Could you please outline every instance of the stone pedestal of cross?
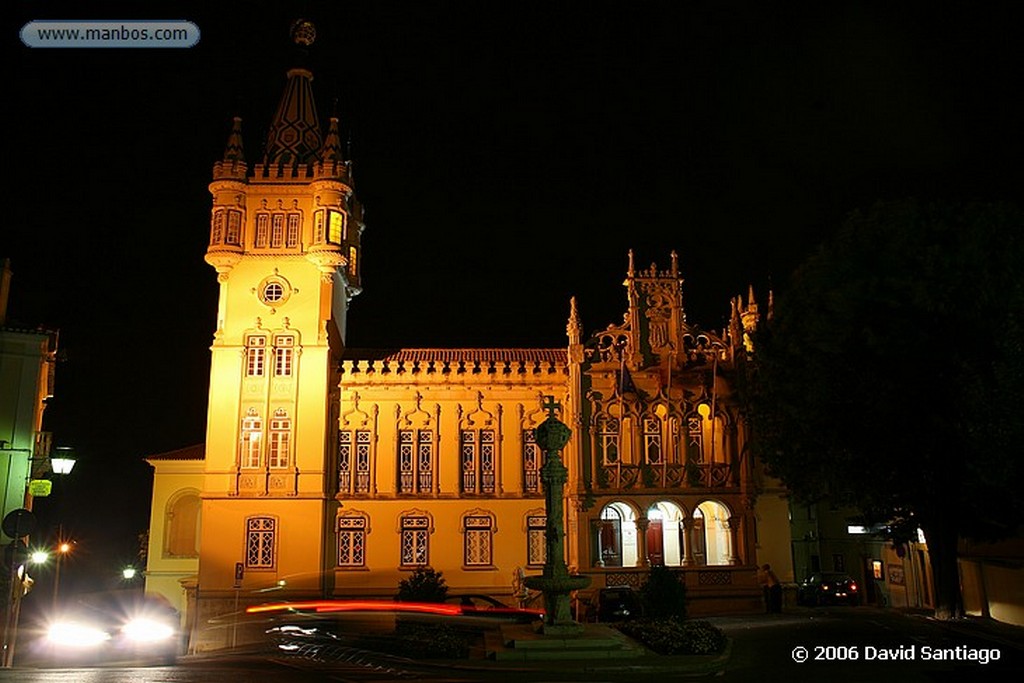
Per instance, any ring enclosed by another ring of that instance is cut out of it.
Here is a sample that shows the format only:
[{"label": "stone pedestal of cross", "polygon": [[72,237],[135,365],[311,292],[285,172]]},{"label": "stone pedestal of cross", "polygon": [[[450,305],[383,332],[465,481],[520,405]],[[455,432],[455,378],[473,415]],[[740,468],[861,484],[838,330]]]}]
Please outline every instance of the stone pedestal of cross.
[{"label": "stone pedestal of cross", "polygon": [[545,534],[546,557],[542,576],[525,578],[525,585],[544,594],[546,615],[540,632],[550,635],[570,635],[583,633],[583,625],[573,620],[571,612],[570,594],[574,591],[587,587],[591,581],[589,577],[570,574],[564,559],[564,517],[563,493],[567,478],[567,470],[562,462],[560,452],[571,436],[571,430],[557,418],[555,411],[561,407],[552,396],[547,396],[543,407],[548,413],[548,418],[534,430],[536,443],[544,454],[544,463],[540,472],[545,498],[546,525]]}]

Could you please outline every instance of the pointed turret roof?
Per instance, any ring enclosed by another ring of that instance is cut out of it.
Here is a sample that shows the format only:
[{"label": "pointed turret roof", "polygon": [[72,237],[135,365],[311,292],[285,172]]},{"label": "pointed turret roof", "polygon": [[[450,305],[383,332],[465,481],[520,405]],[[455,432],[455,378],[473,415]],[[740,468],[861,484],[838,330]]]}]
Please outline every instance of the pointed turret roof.
[{"label": "pointed turret roof", "polygon": [[[317,160],[323,143],[318,115],[312,88],[313,73],[305,68],[293,68],[287,72],[288,81],[270,127],[263,162],[268,165],[282,164],[289,167],[309,164]],[[316,34],[312,24],[301,19],[292,26],[292,39],[301,51],[312,44]]]}]

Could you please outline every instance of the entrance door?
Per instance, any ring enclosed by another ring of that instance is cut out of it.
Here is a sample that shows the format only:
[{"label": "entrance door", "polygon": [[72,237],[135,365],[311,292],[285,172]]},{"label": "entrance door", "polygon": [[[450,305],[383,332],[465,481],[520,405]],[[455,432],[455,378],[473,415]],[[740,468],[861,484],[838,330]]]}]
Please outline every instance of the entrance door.
[{"label": "entrance door", "polygon": [[648,559],[650,565],[664,565],[663,524],[661,519],[657,520],[649,520],[646,535],[646,543]]}]

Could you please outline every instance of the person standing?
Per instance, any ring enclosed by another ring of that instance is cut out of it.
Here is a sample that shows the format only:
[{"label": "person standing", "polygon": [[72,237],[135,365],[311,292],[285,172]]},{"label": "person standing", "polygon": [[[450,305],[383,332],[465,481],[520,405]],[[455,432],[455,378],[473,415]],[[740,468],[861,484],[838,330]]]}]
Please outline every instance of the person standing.
[{"label": "person standing", "polygon": [[761,568],[759,575],[759,579],[762,586],[766,609],[766,613],[781,613],[782,609],[782,584],[772,569],[770,564],[766,563]]}]

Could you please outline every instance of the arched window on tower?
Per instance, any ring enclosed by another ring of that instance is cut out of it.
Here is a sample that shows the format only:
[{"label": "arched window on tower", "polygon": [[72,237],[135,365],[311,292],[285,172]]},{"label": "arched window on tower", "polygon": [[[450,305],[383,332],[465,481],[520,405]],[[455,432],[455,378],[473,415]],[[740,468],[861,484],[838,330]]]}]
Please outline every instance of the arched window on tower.
[{"label": "arched window on tower", "polygon": [[327,241],[332,244],[341,245],[344,239],[344,229],[345,217],[342,212],[334,210],[328,210],[328,228]]}]

